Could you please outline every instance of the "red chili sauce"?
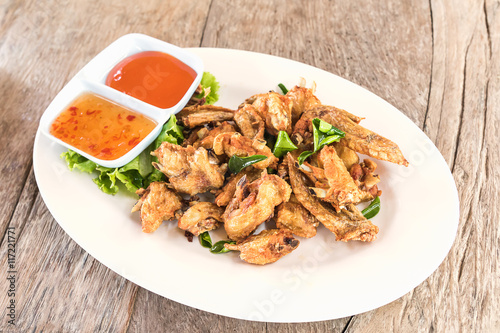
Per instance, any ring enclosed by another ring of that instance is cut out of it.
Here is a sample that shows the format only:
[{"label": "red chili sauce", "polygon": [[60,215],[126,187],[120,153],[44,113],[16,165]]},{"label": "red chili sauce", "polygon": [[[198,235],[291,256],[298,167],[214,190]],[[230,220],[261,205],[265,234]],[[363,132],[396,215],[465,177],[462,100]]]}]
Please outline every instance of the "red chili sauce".
[{"label": "red chili sauce", "polygon": [[90,93],[85,93],[76,98],[55,120],[50,126],[50,133],[57,138],[97,158],[104,160],[113,160],[123,156],[147,136],[157,126],[154,121],[141,114],[137,113],[97,95]]},{"label": "red chili sauce", "polygon": [[196,72],[178,59],[170,55],[161,52],[153,51],[146,51],[128,57],[116,65],[110,72],[106,80],[106,85],[148,103],[160,108],[168,108],[177,104],[182,98],[196,78]]}]

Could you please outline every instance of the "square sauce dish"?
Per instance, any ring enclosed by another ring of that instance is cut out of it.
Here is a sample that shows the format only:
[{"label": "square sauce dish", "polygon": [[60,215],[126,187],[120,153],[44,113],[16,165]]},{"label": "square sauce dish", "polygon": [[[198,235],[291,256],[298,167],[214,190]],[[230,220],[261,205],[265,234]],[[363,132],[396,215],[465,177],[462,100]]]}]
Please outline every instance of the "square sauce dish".
[{"label": "square sauce dish", "polygon": [[58,94],[46,109],[40,120],[40,131],[50,139],[76,152],[102,166],[112,168],[123,166],[133,159],[152,143],[159,134],[164,123],[186,105],[200,83],[203,73],[203,63],[199,57],[179,47],[142,34],[129,34],[121,37],[104,49],[76,74]]}]

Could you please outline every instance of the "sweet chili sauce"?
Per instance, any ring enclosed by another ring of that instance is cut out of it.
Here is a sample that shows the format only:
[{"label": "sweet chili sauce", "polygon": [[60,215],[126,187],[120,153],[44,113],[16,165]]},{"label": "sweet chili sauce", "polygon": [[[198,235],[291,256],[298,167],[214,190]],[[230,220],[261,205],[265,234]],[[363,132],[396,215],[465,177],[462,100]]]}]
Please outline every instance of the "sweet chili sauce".
[{"label": "sweet chili sauce", "polygon": [[193,69],[174,57],[163,52],[151,51],[146,51],[131,56],[123,60],[114,67],[107,76],[106,85],[148,103],[160,108],[168,108],[174,106],[180,101],[196,78],[196,73]]},{"label": "sweet chili sauce", "polygon": [[124,155],[148,135],[157,126],[154,121],[142,115],[92,93],[84,93],[75,99],[54,121],[50,127],[50,133],[57,138],[97,158],[104,160],[114,160]]}]

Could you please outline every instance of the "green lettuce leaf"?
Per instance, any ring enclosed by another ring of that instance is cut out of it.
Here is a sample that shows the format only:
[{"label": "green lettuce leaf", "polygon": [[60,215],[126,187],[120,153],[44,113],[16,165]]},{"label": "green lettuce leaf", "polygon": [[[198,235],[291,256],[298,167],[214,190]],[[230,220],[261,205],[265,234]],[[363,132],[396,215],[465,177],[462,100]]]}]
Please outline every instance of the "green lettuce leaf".
[{"label": "green lettuce leaf", "polygon": [[219,98],[219,92],[220,86],[215,77],[215,76],[208,72],[204,72],[200,83],[203,89],[203,91],[198,97],[202,98],[205,94],[205,90],[209,89],[209,93],[208,94],[205,98],[206,98],[206,104],[213,104],[217,102]]}]

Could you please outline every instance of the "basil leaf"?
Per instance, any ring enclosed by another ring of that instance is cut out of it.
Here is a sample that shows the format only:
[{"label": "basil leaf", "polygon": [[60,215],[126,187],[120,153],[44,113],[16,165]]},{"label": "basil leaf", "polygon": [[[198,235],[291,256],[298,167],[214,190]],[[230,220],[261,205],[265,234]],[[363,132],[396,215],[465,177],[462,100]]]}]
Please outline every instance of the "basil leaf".
[{"label": "basil leaf", "polygon": [[313,154],[313,152],[311,151],[304,151],[299,155],[298,160],[300,166],[307,158]]},{"label": "basil leaf", "polygon": [[380,198],[377,196],[370,204],[370,205],[363,210],[362,209],[362,214],[363,214],[365,218],[370,219],[377,215],[379,213],[380,209]]},{"label": "basil leaf", "polygon": [[279,83],[278,86],[281,90],[284,96],[285,95],[288,93],[288,89],[281,83]]},{"label": "basil leaf", "polygon": [[207,232],[205,232],[199,235],[199,240],[201,245],[206,248],[212,248],[212,241],[209,233]]},{"label": "basil leaf", "polygon": [[258,162],[265,160],[267,157],[263,155],[256,155],[245,157],[239,157],[235,155],[233,155],[230,159],[228,163],[228,166],[231,172],[235,174],[239,173],[240,171],[246,167]]},{"label": "basil leaf", "polygon": [[211,252],[215,254],[226,253],[232,251],[230,250],[225,248],[224,245],[225,244],[235,244],[236,242],[228,240],[222,240],[217,242],[211,247],[210,252]]},{"label": "basil leaf", "polygon": [[285,131],[280,131],[278,134],[275,146],[274,145],[273,153],[275,156],[279,158],[283,156],[288,152],[298,149],[298,148],[291,140],[288,135]]}]

